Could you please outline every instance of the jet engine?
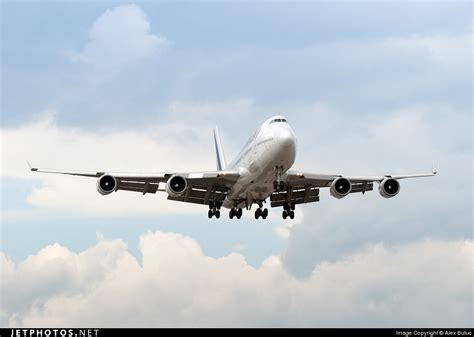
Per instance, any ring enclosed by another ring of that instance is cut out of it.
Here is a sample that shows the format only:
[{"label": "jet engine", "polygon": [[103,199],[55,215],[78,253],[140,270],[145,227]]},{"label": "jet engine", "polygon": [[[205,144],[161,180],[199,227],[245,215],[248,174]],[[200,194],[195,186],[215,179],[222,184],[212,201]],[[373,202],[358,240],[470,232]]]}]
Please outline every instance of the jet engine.
[{"label": "jet engine", "polygon": [[167,182],[166,185],[166,190],[169,196],[174,197],[176,197],[182,195],[185,191],[187,187],[187,183],[185,178],[181,176],[177,175],[173,175],[175,176],[170,177]]},{"label": "jet engine", "polygon": [[399,182],[395,179],[391,178],[385,178],[379,185],[379,192],[381,196],[385,198],[389,198],[393,197],[398,194],[400,190],[400,186]]},{"label": "jet engine", "polygon": [[332,182],[330,188],[330,192],[331,196],[336,197],[334,198],[340,199],[346,196],[351,192],[352,186],[351,181],[350,183],[349,179],[343,177],[339,177]]},{"label": "jet engine", "polygon": [[116,190],[118,183],[116,178],[110,175],[104,174],[106,175],[101,176],[97,181],[97,188],[98,192],[102,195],[106,195],[111,193]]}]

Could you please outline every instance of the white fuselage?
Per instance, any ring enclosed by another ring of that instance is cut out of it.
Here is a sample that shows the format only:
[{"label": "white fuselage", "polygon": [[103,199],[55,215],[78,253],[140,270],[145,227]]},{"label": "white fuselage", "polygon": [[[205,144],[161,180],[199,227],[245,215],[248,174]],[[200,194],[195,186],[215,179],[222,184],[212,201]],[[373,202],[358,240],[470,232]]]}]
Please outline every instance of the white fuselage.
[{"label": "white fuselage", "polygon": [[296,151],[296,138],[293,131],[290,126],[286,121],[284,117],[276,116],[266,120],[248,141],[237,157],[229,164],[227,168],[233,170],[238,170],[241,176],[229,192],[223,204],[226,208],[251,206],[255,202],[259,202],[264,200],[270,196],[274,191],[273,182],[279,178],[279,174],[281,175],[288,171],[295,161]]}]

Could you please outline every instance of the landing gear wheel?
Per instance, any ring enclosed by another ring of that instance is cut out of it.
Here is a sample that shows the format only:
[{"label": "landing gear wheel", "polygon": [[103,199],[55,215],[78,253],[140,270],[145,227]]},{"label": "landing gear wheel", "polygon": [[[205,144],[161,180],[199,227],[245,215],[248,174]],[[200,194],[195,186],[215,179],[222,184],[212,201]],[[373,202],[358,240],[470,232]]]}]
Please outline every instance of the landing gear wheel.
[{"label": "landing gear wheel", "polygon": [[294,212],[295,208],[295,202],[291,202],[290,204],[291,210],[293,210]]},{"label": "landing gear wheel", "polygon": [[283,205],[283,209],[286,211],[289,211],[290,209],[290,207],[288,203],[286,201]]},{"label": "landing gear wheel", "polygon": [[285,219],[286,219],[288,215],[286,211],[284,210],[282,213],[282,218]]},{"label": "landing gear wheel", "polygon": [[220,212],[218,209],[216,212],[215,210],[215,215],[218,220],[220,217]]},{"label": "landing gear wheel", "polygon": [[239,220],[242,216],[243,212],[241,208],[239,208],[237,212],[237,217]]},{"label": "landing gear wheel", "polygon": [[229,212],[229,218],[232,219],[233,219],[233,218],[235,214],[234,209],[231,209]]},{"label": "landing gear wheel", "polygon": [[263,219],[266,219],[268,215],[268,209],[265,208],[262,212],[262,215],[261,215]]},{"label": "landing gear wheel", "polygon": [[209,203],[209,210],[212,210],[214,207],[214,203],[215,202],[211,201]]},{"label": "landing gear wheel", "polygon": [[294,211],[290,211],[289,214],[290,219],[294,219],[295,214]]},{"label": "landing gear wheel", "polygon": [[213,214],[212,210],[209,210],[208,213],[208,217],[209,219],[212,218]]},{"label": "landing gear wheel", "polygon": [[255,219],[258,219],[262,214],[262,210],[263,209],[259,208],[255,211]]}]

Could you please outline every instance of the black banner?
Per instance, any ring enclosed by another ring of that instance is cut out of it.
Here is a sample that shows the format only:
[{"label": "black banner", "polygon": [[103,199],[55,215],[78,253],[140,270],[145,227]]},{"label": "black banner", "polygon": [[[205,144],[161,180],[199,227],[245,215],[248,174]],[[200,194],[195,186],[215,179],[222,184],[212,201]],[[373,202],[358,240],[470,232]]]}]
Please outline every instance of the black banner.
[{"label": "black banner", "polygon": [[[339,335],[349,336],[353,335],[370,336],[420,337],[438,337],[473,336],[473,328],[425,328],[421,329],[391,328],[385,329],[377,328],[373,329],[367,328],[317,328],[313,329],[309,328],[271,328],[258,328],[257,331],[262,332],[269,329],[273,333],[277,332],[282,333],[288,332],[292,334],[332,336]],[[161,328],[62,328],[0,328],[0,337],[97,337],[116,336],[121,333],[130,334],[130,333],[144,335],[156,335],[156,333],[181,333],[193,329],[191,328],[181,329]],[[235,329],[229,328],[199,328],[200,332],[204,332],[212,335],[213,333],[221,335],[224,333],[227,335],[240,334],[254,329],[246,328],[239,328]]]}]

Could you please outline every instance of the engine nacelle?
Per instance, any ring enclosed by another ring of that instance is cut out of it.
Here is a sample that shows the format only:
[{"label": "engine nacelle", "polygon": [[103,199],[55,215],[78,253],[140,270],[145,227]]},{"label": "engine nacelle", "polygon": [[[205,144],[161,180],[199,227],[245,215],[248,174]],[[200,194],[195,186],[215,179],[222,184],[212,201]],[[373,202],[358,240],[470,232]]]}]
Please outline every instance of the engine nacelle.
[{"label": "engine nacelle", "polygon": [[185,178],[181,176],[177,175],[173,175],[175,176],[170,177],[167,182],[166,185],[166,190],[169,196],[174,197],[180,196],[181,195],[186,191],[187,187],[187,182]]},{"label": "engine nacelle", "polygon": [[97,181],[97,188],[98,192],[102,195],[106,195],[111,193],[115,191],[117,187],[118,183],[116,178],[110,175],[104,174],[106,175],[101,176]]},{"label": "engine nacelle", "polygon": [[381,196],[385,198],[389,198],[393,197],[398,194],[400,190],[400,186],[399,182],[395,179],[391,178],[385,178],[379,185],[379,192]]},{"label": "engine nacelle", "polygon": [[334,198],[340,199],[346,196],[351,192],[352,186],[351,181],[350,183],[349,179],[343,177],[339,177],[332,182],[330,188],[330,192],[331,196],[336,197]]}]

